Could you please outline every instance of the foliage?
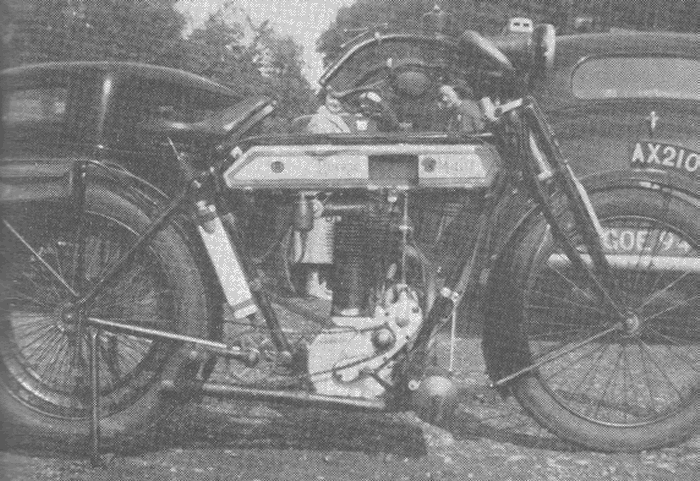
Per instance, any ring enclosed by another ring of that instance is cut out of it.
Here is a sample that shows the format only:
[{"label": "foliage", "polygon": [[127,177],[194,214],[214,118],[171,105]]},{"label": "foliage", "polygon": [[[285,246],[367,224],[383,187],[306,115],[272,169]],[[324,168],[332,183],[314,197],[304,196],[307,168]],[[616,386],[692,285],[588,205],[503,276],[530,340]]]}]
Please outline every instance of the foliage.
[{"label": "foliage", "polygon": [[[245,26],[236,21],[230,9],[225,6],[209,17],[203,26],[192,32],[187,41],[187,70],[212,78],[229,86],[240,93],[241,97],[259,94],[267,95],[278,101],[277,115],[278,121],[273,124],[273,130],[282,130],[293,118],[307,112],[312,108],[314,100],[310,85],[302,73],[301,47],[289,37],[279,36],[266,22],[256,25],[247,17]],[[252,37],[249,43],[244,42],[247,36]]]},{"label": "foliage", "polygon": [[595,0],[579,3],[574,0],[440,0],[436,1],[420,0],[357,0],[353,5],[341,8],[335,20],[317,41],[317,49],[323,56],[326,65],[338,56],[342,44],[361,29],[387,23],[389,30],[420,30],[423,25],[423,14],[428,12],[436,2],[448,13],[448,34],[457,35],[467,29],[475,30],[487,35],[497,34],[511,16],[526,16],[538,23],[553,23],[560,34],[574,32],[577,16],[590,19],[589,29],[603,31],[614,27],[643,30],[666,30],[696,32],[700,31],[700,2],[693,0]]},{"label": "foliage", "polygon": [[276,127],[287,125],[293,117],[309,111],[313,104],[312,89],[302,74],[301,48],[289,37],[281,37],[265,22],[255,26],[248,17],[241,23],[234,0],[227,2],[200,27],[185,36],[186,19],[173,8],[175,0],[140,0],[136,1],[112,0],[2,0],[3,12],[13,13],[11,22],[3,18],[3,66],[49,61],[82,60],[119,60],[143,62],[187,70],[226,84],[239,93],[241,98],[256,94],[268,95],[278,100],[281,119]]},{"label": "foliage", "polygon": [[172,66],[181,64],[182,31],[185,24],[184,18],[172,9],[172,2],[168,0],[144,0],[136,2],[124,2],[120,0],[93,0],[86,2],[71,0],[45,0],[38,2],[26,2],[32,7],[24,6],[25,17],[18,19],[14,34],[9,43],[9,56],[15,64],[43,61],[68,60],[128,60]]}]

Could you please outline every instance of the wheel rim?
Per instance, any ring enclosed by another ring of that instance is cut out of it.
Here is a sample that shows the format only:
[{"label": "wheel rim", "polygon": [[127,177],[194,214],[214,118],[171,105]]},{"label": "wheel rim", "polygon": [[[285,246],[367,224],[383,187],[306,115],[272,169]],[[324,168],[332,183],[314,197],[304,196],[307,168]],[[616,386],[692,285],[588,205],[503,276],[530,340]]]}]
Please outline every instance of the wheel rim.
[{"label": "wheel rim", "polygon": [[537,372],[537,379],[559,405],[580,418],[601,425],[622,427],[647,425],[676,414],[696,400],[700,387],[700,323],[697,316],[700,311],[700,253],[692,237],[661,221],[639,216],[618,216],[603,220],[603,246],[611,266],[608,282],[615,299],[628,313],[623,321],[600,300],[584,276],[574,271],[562,255],[553,248],[550,234],[540,248],[524,294],[525,327],[530,355],[534,359],[592,337],[620,322],[619,328],[541,366]]},{"label": "wheel rim", "polygon": [[[9,234],[4,237],[3,256],[7,262],[1,322],[4,335],[0,337],[1,374],[8,380],[10,393],[23,404],[44,414],[61,418],[80,419],[89,415],[89,344],[87,332],[67,315],[70,295],[34,254]],[[117,219],[86,211],[80,228],[75,228],[65,218],[52,220],[47,214],[43,228],[32,228],[26,238],[42,259],[72,285],[87,289],[134,241],[136,233]],[[174,299],[158,259],[152,251],[146,250],[117,281],[105,288],[88,308],[86,315],[114,321],[171,330],[175,312]],[[102,331],[98,337],[99,354],[101,409],[104,416],[124,410],[143,396],[159,375],[171,347],[166,343]],[[81,269],[83,273],[82,280],[78,280],[76,274]]]}]

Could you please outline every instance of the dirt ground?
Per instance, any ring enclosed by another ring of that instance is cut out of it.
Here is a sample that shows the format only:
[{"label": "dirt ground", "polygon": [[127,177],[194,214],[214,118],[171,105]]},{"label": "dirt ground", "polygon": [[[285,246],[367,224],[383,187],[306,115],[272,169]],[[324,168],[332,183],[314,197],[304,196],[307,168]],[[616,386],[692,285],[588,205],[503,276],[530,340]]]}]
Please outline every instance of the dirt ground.
[{"label": "dirt ground", "polygon": [[461,395],[461,403],[453,423],[442,428],[429,425],[410,413],[386,414],[364,414],[303,409],[243,402],[203,400],[179,408],[149,440],[135,440],[120,452],[105,454],[106,468],[92,468],[88,460],[37,447],[28,451],[6,450],[0,452],[0,477],[9,480],[198,480],[309,480],[313,481],[388,480],[466,480],[696,480],[700,474],[700,437],[675,447],[637,454],[604,454],[580,450],[554,437],[531,421],[512,399],[504,400],[487,388],[477,338],[458,340],[455,373]]}]

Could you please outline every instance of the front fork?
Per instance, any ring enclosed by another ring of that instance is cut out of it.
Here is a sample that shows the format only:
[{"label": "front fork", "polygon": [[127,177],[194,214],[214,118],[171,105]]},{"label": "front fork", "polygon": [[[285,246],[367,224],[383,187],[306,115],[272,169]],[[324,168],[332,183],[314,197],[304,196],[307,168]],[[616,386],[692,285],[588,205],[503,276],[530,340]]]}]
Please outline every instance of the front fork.
[{"label": "front fork", "polygon": [[[612,294],[613,290],[611,268],[605,255],[601,240],[602,228],[586,191],[574,174],[560,150],[552,131],[534,100],[527,98],[524,103],[520,125],[519,150],[523,160],[523,169],[530,188],[531,195],[538,204],[550,227],[553,237],[573,266],[585,275],[600,296],[604,304],[617,314],[620,320],[625,319],[628,315],[618,304]],[[587,253],[592,261],[592,268],[583,260],[582,253],[572,239],[569,226],[562,219],[554,202],[558,194],[564,194],[564,215],[571,213],[574,224]],[[528,145],[533,141],[533,134],[539,137],[546,165]]]},{"label": "front fork", "polygon": [[[610,267],[604,253],[600,237],[602,229],[587,193],[560,152],[554,136],[537,104],[531,99],[527,98],[513,107],[520,110],[521,116],[516,122],[520,126],[518,151],[531,194],[549,225],[553,236],[573,266],[585,274],[604,302],[618,316],[618,321],[609,330],[617,330],[628,314],[621,309],[612,294]],[[491,214],[503,191],[497,183],[489,194],[490,201],[479,219],[477,240],[472,252],[461,252],[457,277],[447,281],[438,298],[426,318],[413,344],[403,371],[404,384],[420,377],[424,368],[432,336],[443,324],[456,307],[464,294],[473,290],[484,259],[488,256],[488,240],[491,235]],[[553,197],[548,184],[555,181],[555,191],[563,194],[566,200],[565,207],[571,214],[575,225],[579,230],[583,244],[592,260],[592,269],[583,259],[582,254],[571,238],[568,226],[564,225],[556,207],[552,203]],[[531,129],[536,130],[544,142],[542,146],[544,156],[551,161],[545,166],[541,159],[535,159],[527,147],[530,141]],[[541,364],[535,363],[496,383],[502,384],[535,368]],[[564,355],[566,351],[552,353],[556,356]]]}]

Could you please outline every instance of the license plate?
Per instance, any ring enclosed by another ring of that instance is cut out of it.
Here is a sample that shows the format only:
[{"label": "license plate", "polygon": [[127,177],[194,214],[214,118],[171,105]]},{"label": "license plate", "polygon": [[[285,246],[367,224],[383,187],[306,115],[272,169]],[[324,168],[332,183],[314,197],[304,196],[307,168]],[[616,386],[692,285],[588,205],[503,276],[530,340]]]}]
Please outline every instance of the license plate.
[{"label": "license plate", "polygon": [[642,140],[634,143],[631,156],[630,166],[634,168],[648,168],[673,170],[690,176],[694,178],[698,176],[700,165],[700,153],[689,148],[677,145],[646,140]]},{"label": "license plate", "polygon": [[639,255],[650,254],[664,256],[692,257],[696,255],[691,245],[675,233],[668,231],[618,227],[603,227],[601,235],[602,246],[606,254],[616,254]]}]

